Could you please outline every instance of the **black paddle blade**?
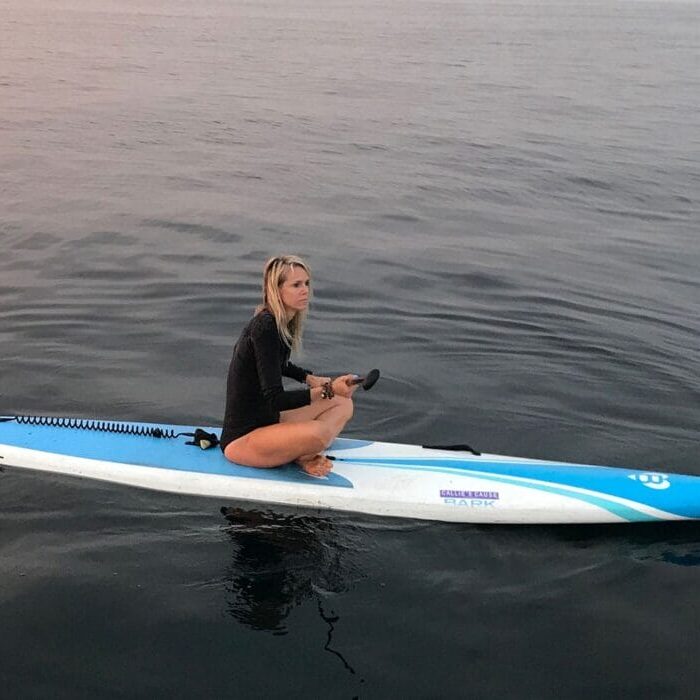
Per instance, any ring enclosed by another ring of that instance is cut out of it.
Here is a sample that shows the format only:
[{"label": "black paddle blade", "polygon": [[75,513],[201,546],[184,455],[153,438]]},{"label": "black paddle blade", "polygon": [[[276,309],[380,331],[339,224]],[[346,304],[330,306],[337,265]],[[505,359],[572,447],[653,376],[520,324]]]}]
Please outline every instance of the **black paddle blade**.
[{"label": "black paddle blade", "polygon": [[378,369],[371,369],[365,377],[362,383],[362,387],[365,391],[371,389],[378,380],[380,376],[380,373]]}]

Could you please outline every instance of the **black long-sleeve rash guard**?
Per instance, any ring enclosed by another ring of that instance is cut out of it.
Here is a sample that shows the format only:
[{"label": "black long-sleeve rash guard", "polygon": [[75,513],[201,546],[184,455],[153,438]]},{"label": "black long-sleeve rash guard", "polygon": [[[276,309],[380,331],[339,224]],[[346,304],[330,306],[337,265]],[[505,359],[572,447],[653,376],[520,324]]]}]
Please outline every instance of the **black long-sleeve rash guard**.
[{"label": "black long-sleeve rash guard", "polygon": [[285,391],[282,384],[282,375],[303,383],[310,372],[289,362],[290,350],[279,334],[274,317],[269,311],[265,310],[258,314],[247,324],[235,346],[228,373],[225,415],[220,443],[222,451],[233,440],[257,428],[279,422],[280,411],[295,409],[310,404],[310,388]]}]

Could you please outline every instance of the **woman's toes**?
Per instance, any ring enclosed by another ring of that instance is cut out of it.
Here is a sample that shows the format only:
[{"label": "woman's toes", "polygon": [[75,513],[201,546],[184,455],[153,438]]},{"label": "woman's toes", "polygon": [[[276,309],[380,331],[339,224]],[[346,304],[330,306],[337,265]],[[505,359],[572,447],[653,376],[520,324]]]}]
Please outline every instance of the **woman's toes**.
[{"label": "woman's toes", "polygon": [[314,456],[309,459],[305,459],[298,462],[302,469],[310,475],[319,477],[327,475],[332,470],[332,461],[320,454]]}]

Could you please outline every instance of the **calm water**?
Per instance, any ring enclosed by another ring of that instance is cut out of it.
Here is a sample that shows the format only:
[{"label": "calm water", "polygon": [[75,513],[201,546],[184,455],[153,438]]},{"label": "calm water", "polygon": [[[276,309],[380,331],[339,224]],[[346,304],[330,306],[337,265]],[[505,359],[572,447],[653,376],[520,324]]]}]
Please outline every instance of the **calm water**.
[{"label": "calm water", "polygon": [[[309,257],[316,287],[302,363],[324,373],[381,367],[383,382],[360,400],[348,436],[417,443],[466,441],[491,452],[635,466],[700,474],[697,440],[700,418],[700,4],[675,2],[477,2],[446,0],[200,0],[0,0],[0,411],[207,424],[220,422],[231,345],[258,300],[261,265],[270,253],[293,252]],[[185,697],[488,698],[695,697],[700,678],[700,529],[697,525],[593,527],[474,527],[276,511],[6,469],[0,476],[0,675],[6,698]]]}]

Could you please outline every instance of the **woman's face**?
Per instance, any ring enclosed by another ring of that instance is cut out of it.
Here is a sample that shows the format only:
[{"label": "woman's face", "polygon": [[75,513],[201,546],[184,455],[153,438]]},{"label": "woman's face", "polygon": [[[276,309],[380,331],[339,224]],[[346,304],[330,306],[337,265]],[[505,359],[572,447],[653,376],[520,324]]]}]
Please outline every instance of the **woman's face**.
[{"label": "woman's face", "polygon": [[294,264],[290,269],[286,279],[280,286],[280,295],[285,308],[290,315],[306,309],[308,305],[310,292],[310,278],[306,271],[300,266]]}]

